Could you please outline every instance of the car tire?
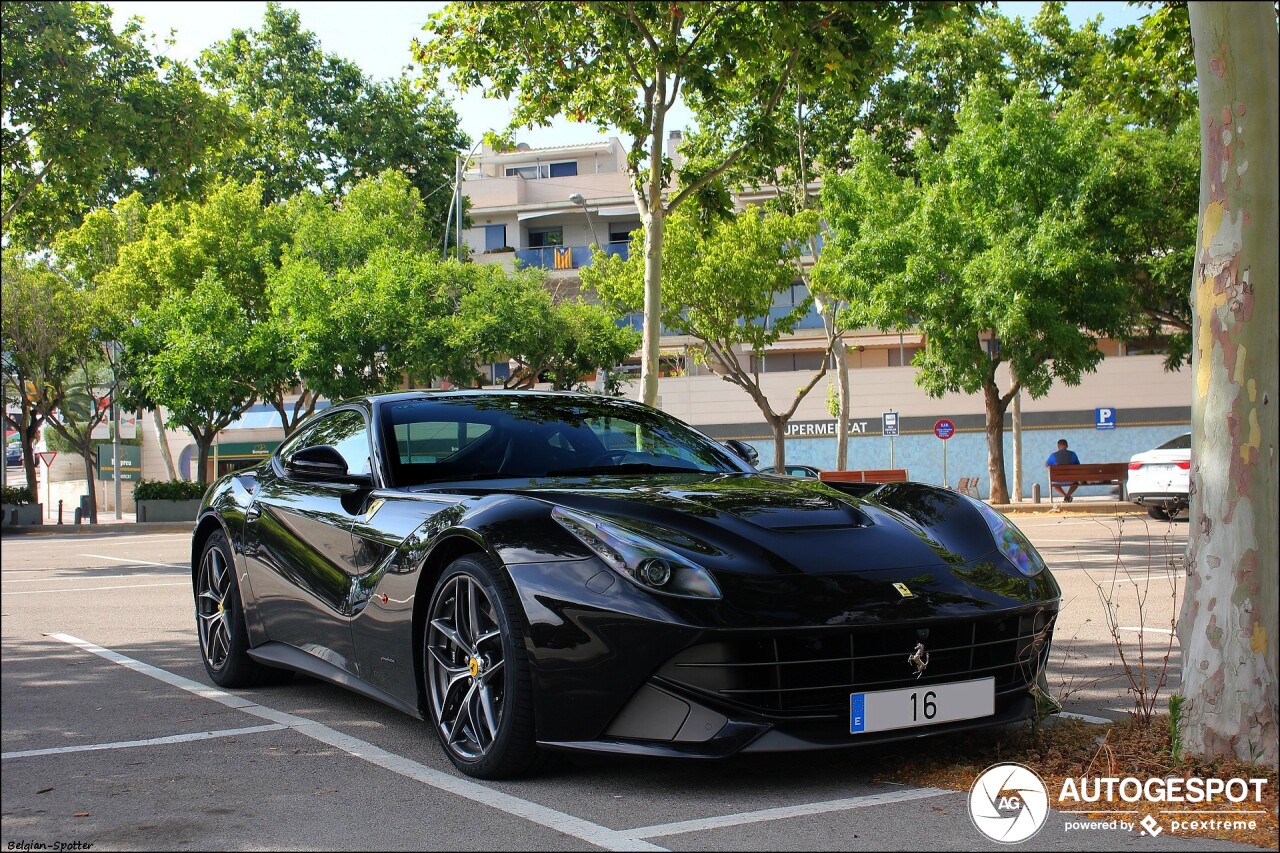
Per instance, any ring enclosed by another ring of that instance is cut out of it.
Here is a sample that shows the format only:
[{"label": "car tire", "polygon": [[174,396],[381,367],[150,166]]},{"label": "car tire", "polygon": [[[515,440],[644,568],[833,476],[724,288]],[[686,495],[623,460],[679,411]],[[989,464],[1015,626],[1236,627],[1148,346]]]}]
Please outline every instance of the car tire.
[{"label": "car tire", "polygon": [[229,545],[224,534],[219,531],[211,535],[205,543],[195,577],[195,608],[198,640],[205,669],[212,681],[219,686],[230,688],[251,687],[288,680],[294,673],[260,663],[248,655],[249,643],[242,602]]},{"label": "car tire", "polygon": [[448,757],[464,775],[486,779],[511,778],[529,773],[542,763],[543,752],[536,746],[531,676],[524,642],[525,620],[509,583],[491,558],[477,554],[460,557],[448,566],[434,588],[423,630],[423,680],[431,723]]},{"label": "car tire", "polygon": [[1148,508],[1148,515],[1153,519],[1164,521],[1167,521],[1171,519],[1171,515],[1163,505],[1154,505],[1149,507]]}]

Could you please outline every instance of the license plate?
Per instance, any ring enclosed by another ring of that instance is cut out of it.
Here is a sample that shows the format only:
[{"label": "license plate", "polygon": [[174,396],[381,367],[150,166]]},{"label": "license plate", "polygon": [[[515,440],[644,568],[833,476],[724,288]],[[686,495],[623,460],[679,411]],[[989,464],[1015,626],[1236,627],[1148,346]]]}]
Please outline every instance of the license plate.
[{"label": "license plate", "polygon": [[923,685],[901,689],[850,694],[850,733],[855,734],[930,725],[994,715],[994,677],[962,682]]}]

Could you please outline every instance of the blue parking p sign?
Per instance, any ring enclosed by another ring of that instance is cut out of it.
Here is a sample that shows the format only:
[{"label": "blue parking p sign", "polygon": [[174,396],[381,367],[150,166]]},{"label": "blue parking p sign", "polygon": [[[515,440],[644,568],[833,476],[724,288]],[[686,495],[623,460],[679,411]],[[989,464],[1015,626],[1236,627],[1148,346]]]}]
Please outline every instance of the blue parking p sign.
[{"label": "blue parking p sign", "polygon": [[1102,430],[1115,429],[1117,412],[1114,408],[1108,407],[1100,407],[1095,409],[1095,429]]}]

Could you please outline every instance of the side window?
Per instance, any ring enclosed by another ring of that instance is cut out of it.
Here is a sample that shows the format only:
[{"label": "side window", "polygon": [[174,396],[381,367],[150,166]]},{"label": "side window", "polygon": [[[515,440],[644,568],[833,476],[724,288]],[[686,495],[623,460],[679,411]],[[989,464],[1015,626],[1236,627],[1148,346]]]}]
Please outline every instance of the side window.
[{"label": "side window", "polygon": [[351,410],[345,410],[323,419],[316,425],[314,434],[309,445],[324,444],[333,446],[346,459],[349,474],[371,474],[370,448],[365,420],[359,412]]},{"label": "side window", "polygon": [[344,410],[325,416],[301,433],[293,435],[280,450],[280,462],[287,464],[294,453],[307,447],[318,445],[331,445],[346,459],[349,474],[368,474],[372,472],[369,444],[365,419],[358,411]]}]

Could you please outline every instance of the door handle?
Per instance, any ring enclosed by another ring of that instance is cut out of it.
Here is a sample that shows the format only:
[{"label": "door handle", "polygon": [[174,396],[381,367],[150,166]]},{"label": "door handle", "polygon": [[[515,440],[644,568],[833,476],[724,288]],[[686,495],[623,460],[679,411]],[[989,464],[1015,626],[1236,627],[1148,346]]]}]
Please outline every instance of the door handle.
[{"label": "door handle", "polygon": [[245,518],[246,522],[251,522],[257,520],[261,514],[261,506],[256,500],[246,509]]}]

